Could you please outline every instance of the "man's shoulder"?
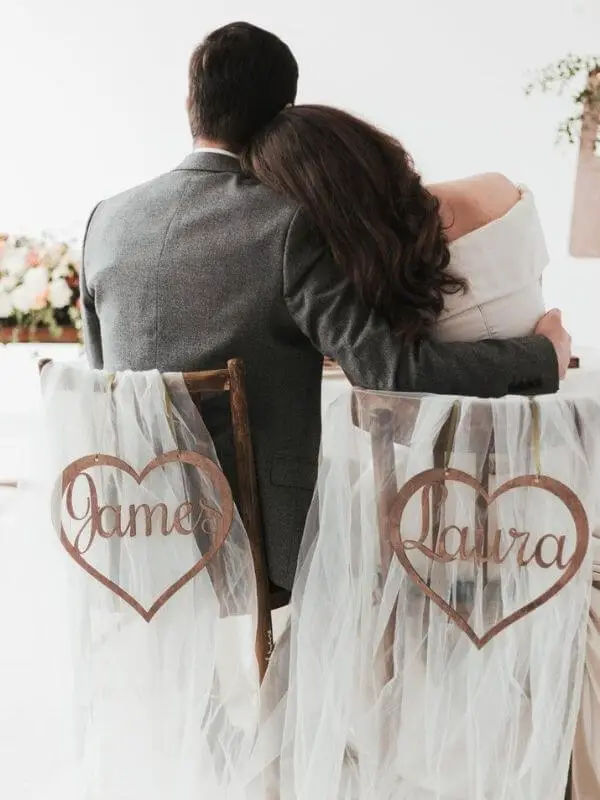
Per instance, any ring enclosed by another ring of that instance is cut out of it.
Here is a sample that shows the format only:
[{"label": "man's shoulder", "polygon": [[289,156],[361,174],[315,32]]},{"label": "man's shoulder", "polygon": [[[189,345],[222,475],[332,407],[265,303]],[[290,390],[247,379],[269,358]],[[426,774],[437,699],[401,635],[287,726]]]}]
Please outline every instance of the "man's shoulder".
[{"label": "man's shoulder", "polygon": [[[244,174],[223,173],[225,186],[221,190],[215,183],[213,172],[210,182],[197,182],[195,192],[200,195],[206,195],[206,201],[231,206],[234,214],[249,213],[267,217],[284,225],[289,226],[299,210],[297,204]],[[193,173],[174,169],[115,194],[101,201],[96,208],[101,209],[105,212],[114,213],[136,205],[149,209],[154,201],[180,195],[192,175],[205,173]]]},{"label": "man's shoulder", "polygon": [[113,209],[119,206],[126,205],[133,201],[139,200],[143,200],[154,194],[159,194],[163,192],[169,184],[176,182],[175,175],[175,171],[170,171],[129,187],[105,198],[99,202],[97,207],[105,209]]},{"label": "man's shoulder", "polygon": [[291,200],[279,194],[248,176],[241,176],[239,184],[239,195],[238,200],[241,205],[251,213],[275,220],[282,225],[289,226],[299,210],[298,204]]}]

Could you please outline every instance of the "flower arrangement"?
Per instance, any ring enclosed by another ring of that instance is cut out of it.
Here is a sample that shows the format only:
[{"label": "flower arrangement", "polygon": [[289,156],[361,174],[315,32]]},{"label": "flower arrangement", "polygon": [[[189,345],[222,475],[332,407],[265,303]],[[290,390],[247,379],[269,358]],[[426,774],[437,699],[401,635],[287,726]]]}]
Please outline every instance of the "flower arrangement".
[{"label": "flower arrangement", "polygon": [[525,89],[527,96],[538,90],[544,93],[555,93],[560,96],[567,91],[571,92],[572,113],[559,123],[557,130],[557,141],[566,140],[572,144],[578,141],[583,126],[587,124],[597,129],[600,118],[600,55],[581,56],[570,54],[538,71],[534,79]]},{"label": "flower arrangement", "polygon": [[80,295],[79,288],[80,252],[74,246],[48,237],[38,239],[0,234],[0,331],[4,331],[4,340],[9,331],[9,339],[18,340],[24,331],[30,340],[35,340],[38,329],[44,329],[53,338],[60,338],[64,327],[81,331]]}]

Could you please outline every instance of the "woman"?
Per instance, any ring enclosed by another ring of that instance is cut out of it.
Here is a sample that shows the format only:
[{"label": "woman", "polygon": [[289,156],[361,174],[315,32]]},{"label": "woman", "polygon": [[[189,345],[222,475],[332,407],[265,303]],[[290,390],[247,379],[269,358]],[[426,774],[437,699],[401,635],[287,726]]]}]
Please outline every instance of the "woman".
[{"label": "woman", "polygon": [[[326,468],[320,469],[317,496],[308,519],[291,605],[291,622],[275,650],[265,687],[284,674],[282,694],[287,692],[277,790],[280,800],[469,800],[473,799],[556,800],[563,796],[570,745],[547,731],[572,730],[577,709],[572,695],[565,691],[557,703],[546,703],[544,671],[581,658],[579,644],[586,614],[583,588],[576,597],[561,596],[559,614],[574,613],[559,630],[543,620],[533,628],[511,628],[502,647],[479,653],[416,588],[394,559],[388,568],[377,549],[371,453],[365,436],[351,424],[350,401],[346,397],[330,408],[321,452],[329,454]],[[427,335],[462,341],[530,334],[544,310],[540,276],[549,259],[532,195],[496,173],[425,188],[406,150],[393,138],[344,112],[320,106],[288,107],[241,154],[244,170],[307,210],[338,263],[358,288],[366,305],[383,315],[397,332],[417,338]],[[452,397],[428,398],[414,418],[408,412],[396,432],[397,484],[431,466],[430,455],[453,404]],[[431,580],[447,604],[485,610],[490,628],[502,615],[504,585],[530,588],[510,574],[501,585],[490,563],[484,605],[470,566],[452,564],[436,569]],[[528,405],[524,404],[523,420],[507,425],[499,410],[481,420],[477,404],[467,404],[455,433],[451,466],[475,472],[472,432],[487,443],[494,437],[500,453],[510,452],[503,444],[513,431],[527,431]],[[454,490],[445,509],[450,520],[472,525],[471,499]],[[419,506],[406,524],[418,532],[423,521]],[[357,418],[367,418],[367,404],[361,412],[359,393]],[[538,683],[530,693],[528,667]],[[425,574],[418,553],[410,561]],[[561,638],[573,634],[572,647]]]},{"label": "woman", "polygon": [[258,135],[242,155],[242,166],[261,182],[306,208],[330,247],[338,264],[347,271],[368,306],[382,314],[397,331],[417,337],[430,333],[440,339],[466,341],[494,337],[505,338],[530,334],[544,311],[540,276],[549,259],[532,195],[496,173],[425,187],[409,155],[397,140],[352,115],[326,106],[304,106],[287,107]]}]

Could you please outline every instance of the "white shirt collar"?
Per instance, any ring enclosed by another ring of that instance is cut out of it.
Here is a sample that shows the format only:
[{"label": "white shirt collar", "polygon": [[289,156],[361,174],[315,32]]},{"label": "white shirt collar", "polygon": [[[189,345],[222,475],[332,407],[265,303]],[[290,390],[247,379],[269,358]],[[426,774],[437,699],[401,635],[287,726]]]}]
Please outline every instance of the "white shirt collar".
[{"label": "white shirt collar", "polygon": [[193,153],[199,153],[201,152],[206,153],[210,153],[223,155],[235,158],[235,159],[239,160],[239,156],[233,153],[226,150],[217,148],[205,147],[200,146],[193,149]]}]

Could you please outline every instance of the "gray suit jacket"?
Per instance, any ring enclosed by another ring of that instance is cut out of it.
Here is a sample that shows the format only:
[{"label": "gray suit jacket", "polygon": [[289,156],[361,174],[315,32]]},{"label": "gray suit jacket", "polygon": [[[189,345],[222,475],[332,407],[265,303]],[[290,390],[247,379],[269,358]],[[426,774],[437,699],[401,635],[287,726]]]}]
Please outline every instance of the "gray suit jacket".
[{"label": "gray suit jacket", "polygon": [[[267,542],[267,555],[271,580],[283,588],[291,587],[305,519],[315,483],[320,440],[322,353],[337,360],[353,384],[373,389],[497,396],[512,393],[546,393],[558,389],[557,362],[552,344],[542,337],[465,344],[425,341],[413,346],[391,332],[386,323],[364,307],[344,273],[338,268],[304,212],[241,174],[237,159],[213,153],[193,153],[175,170],[100,204],[91,216],[85,238],[82,283],[86,346],[91,366],[111,371],[138,370],[185,371],[222,368],[231,357],[243,358],[246,369],[250,411]],[[202,410],[225,470],[233,485],[233,450],[225,402],[211,399]]]}]

